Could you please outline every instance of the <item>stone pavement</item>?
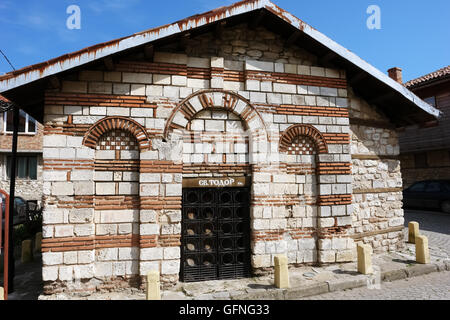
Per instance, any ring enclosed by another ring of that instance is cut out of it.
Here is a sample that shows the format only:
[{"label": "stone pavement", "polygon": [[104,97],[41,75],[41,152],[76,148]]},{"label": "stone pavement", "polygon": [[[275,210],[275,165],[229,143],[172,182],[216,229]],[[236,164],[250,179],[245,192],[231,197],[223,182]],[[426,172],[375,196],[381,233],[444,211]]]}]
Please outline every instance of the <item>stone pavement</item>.
[{"label": "stone pavement", "polygon": [[[324,267],[304,267],[289,270],[290,274],[291,288],[286,290],[276,289],[273,285],[273,276],[236,280],[212,281],[197,283],[188,283],[180,284],[174,288],[162,292],[162,300],[293,300],[330,292],[334,292],[361,287],[374,289],[374,292],[381,292],[378,288],[384,286],[386,282],[416,277],[435,272],[439,272],[445,278],[450,278],[450,260],[443,260],[438,257],[432,257],[432,264],[422,265],[414,263],[414,245],[407,244],[408,250],[403,253],[386,253],[373,256],[373,262],[376,274],[368,276],[358,274],[356,263],[348,263]],[[87,296],[73,296],[65,294],[58,294],[51,296],[39,296],[43,300],[144,300],[145,296],[143,292],[128,289],[120,292],[110,293],[97,293]],[[442,297],[450,299],[450,293],[448,293]]]},{"label": "stone pavement", "polygon": [[[306,297],[313,299],[333,299],[341,294],[349,299],[357,298],[359,292],[368,299],[377,296],[381,299],[396,299],[395,295],[399,294],[399,298],[406,297],[401,288],[408,289],[408,283],[422,285],[424,289],[416,288],[410,299],[424,297],[450,299],[450,294],[448,290],[448,280],[450,276],[450,217],[439,213],[429,213],[409,211],[405,214],[405,227],[409,221],[415,220],[420,223],[421,234],[428,235],[430,242],[430,250],[432,263],[428,265],[415,264],[415,246],[407,243],[405,251],[398,253],[385,253],[372,256],[376,274],[369,276],[358,274],[356,262],[322,267],[304,267],[289,270],[290,276],[291,288],[287,290],[276,289],[273,285],[273,276],[236,280],[200,282],[180,284],[170,290],[162,291],[162,300],[265,300],[300,299]],[[117,292],[101,292],[90,295],[80,295],[58,294],[50,296],[41,295],[40,264],[39,260],[30,265],[23,266],[19,264],[17,268],[16,286],[17,292],[9,297],[13,300],[37,299],[44,300],[145,300],[145,293],[135,289],[127,289]],[[443,287],[427,285],[428,278],[431,284],[442,284]],[[433,290],[439,291],[433,296]],[[437,273],[433,277],[430,273]],[[407,227],[404,232],[407,236]],[[383,294],[385,287],[387,293]],[[399,288],[395,289],[398,282]]]},{"label": "stone pavement", "polygon": [[[409,222],[414,221],[419,222],[420,228],[420,233],[428,237],[430,248],[434,256],[439,256],[443,259],[450,259],[450,214],[443,213],[439,212],[411,210],[405,210],[405,226],[407,226]],[[407,230],[405,230],[405,235],[407,235]]]},{"label": "stone pavement", "polygon": [[450,271],[429,274],[418,277],[410,278],[393,282],[383,282],[380,287],[371,289],[364,287],[336,292],[327,293],[315,296],[303,298],[300,300],[450,300]]}]

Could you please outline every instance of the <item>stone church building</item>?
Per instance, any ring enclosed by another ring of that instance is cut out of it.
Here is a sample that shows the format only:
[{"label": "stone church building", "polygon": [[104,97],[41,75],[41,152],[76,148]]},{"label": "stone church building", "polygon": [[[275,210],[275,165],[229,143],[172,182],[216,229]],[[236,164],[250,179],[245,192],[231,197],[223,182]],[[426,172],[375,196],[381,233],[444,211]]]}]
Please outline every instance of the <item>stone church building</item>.
[{"label": "stone church building", "polygon": [[162,284],[168,286],[179,282],[240,278],[271,272],[276,254],[286,254],[291,266],[347,262],[355,259],[357,240],[371,244],[376,252],[400,250],[403,245],[402,180],[396,129],[438,117],[439,112],[392,79],[294,16],[267,0],[247,0],[171,24],[91,47],[0,76],[0,93],[23,108],[44,126],[43,151],[44,206],[43,277],[46,293],[144,285],[144,277],[151,269],[160,271]]}]

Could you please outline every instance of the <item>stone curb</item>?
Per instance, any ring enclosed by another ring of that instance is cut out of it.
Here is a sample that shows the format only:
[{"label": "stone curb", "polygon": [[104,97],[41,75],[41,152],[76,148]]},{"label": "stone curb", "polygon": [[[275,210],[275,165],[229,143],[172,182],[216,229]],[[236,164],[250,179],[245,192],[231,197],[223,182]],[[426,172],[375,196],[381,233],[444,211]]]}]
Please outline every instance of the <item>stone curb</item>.
[{"label": "stone curb", "polygon": [[[300,298],[318,295],[330,292],[334,292],[363,287],[368,285],[368,276],[362,275],[358,275],[351,279],[327,281],[304,287],[293,288],[281,290],[280,289],[258,290],[241,295],[231,296],[232,300],[294,300]],[[400,269],[387,271],[381,273],[381,282],[390,282],[437,272],[450,271],[450,261],[444,261],[425,265],[417,265]]]}]

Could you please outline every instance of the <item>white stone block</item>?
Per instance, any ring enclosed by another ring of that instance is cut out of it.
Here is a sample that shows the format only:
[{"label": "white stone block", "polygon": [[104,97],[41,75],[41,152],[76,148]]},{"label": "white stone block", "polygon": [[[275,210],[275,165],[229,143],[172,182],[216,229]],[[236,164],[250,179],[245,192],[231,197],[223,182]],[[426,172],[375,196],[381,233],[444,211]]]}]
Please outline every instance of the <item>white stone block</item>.
[{"label": "white stone block", "polygon": [[45,135],[43,138],[43,147],[66,147],[67,145],[67,136],[63,135]]},{"label": "white stone block", "polygon": [[70,225],[58,225],[60,226],[55,226],[55,236],[56,238],[63,237],[73,237],[74,235],[74,227]]},{"label": "white stone block", "polygon": [[78,263],[77,255],[77,251],[69,251],[63,253],[63,263],[67,265],[73,265]]},{"label": "white stone block", "polygon": [[68,216],[70,224],[74,224],[87,223],[92,223],[94,220],[94,209],[88,208],[84,208],[82,209],[71,209]]},{"label": "white stone block", "polygon": [[296,85],[277,83],[273,83],[273,91],[276,92],[285,93],[296,94],[297,92],[297,87]]},{"label": "white stone block", "polygon": [[246,90],[251,91],[260,91],[260,81],[256,80],[247,80],[246,83]]},{"label": "white stone block", "polygon": [[99,195],[115,195],[116,191],[116,184],[114,183],[98,183],[97,181],[96,186],[96,194]]},{"label": "white stone block", "polygon": [[146,88],[146,95],[149,96],[155,96],[159,97],[163,95],[163,86],[155,85],[147,85]]},{"label": "white stone block", "polygon": [[127,182],[123,182],[119,183],[119,194],[124,195],[135,195],[139,194],[139,183]]},{"label": "white stone block", "polygon": [[111,277],[112,275],[112,262],[97,262],[94,264],[95,270],[95,276],[98,277]]},{"label": "white stone block", "polygon": [[140,249],[138,248],[132,247],[134,248],[119,248],[119,260],[134,260],[138,258]]},{"label": "white stone block", "polygon": [[60,266],[59,269],[59,280],[62,281],[69,281],[73,279],[73,267],[71,266]]},{"label": "white stone block", "polygon": [[319,222],[320,227],[324,228],[329,227],[333,227],[335,223],[335,222],[334,218],[321,218],[320,217]]},{"label": "white stone block", "polygon": [[166,275],[179,274],[180,270],[180,261],[178,260],[172,260],[170,261],[163,261],[161,265],[161,274]]},{"label": "white stone block", "polygon": [[74,278],[78,280],[81,279],[91,279],[94,275],[94,265],[77,265],[73,267],[74,271]]},{"label": "white stone block", "polygon": [[146,276],[149,271],[159,271],[160,269],[160,262],[158,261],[153,261],[151,262],[140,262],[139,265],[140,275],[142,275]]},{"label": "white stone block", "polygon": [[144,223],[140,225],[140,234],[143,235],[159,235],[160,233],[160,225],[158,224],[148,224],[150,223],[144,224]]},{"label": "white stone block", "polygon": [[42,280],[45,281],[56,281],[58,278],[58,270],[59,270],[58,266],[43,266],[42,269]]},{"label": "white stone block", "polygon": [[205,89],[209,89],[210,87],[210,80],[188,78],[187,82],[187,86],[192,88]]},{"label": "white stone block", "polygon": [[311,69],[311,75],[314,76],[325,77],[325,69],[321,67],[316,67],[312,66]]},{"label": "white stone block", "polygon": [[251,60],[247,60],[245,64],[246,71],[247,70],[259,71],[274,72],[275,64],[271,62],[257,61]]},{"label": "white stone block", "polygon": [[316,240],[313,238],[308,238],[304,239],[299,239],[298,242],[299,250],[311,250],[316,248]]},{"label": "white stone block", "polygon": [[224,58],[222,57],[211,57],[211,68],[220,68],[220,69],[224,68]]},{"label": "white stone block", "polygon": [[155,74],[153,77],[153,83],[156,85],[170,85],[171,83],[171,75],[167,75]]},{"label": "white stone block", "polygon": [[93,195],[94,193],[94,182],[92,181],[77,181],[73,183],[74,185],[74,194],[77,195]]},{"label": "white stone block", "polygon": [[107,107],[107,115],[110,116],[122,116],[129,117],[130,115],[130,108],[114,107]]},{"label": "white stone block", "polygon": [[347,248],[347,238],[333,238],[332,241],[332,249],[339,250],[343,250]]},{"label": "white stone block", "polygon": [[74,195],[74,186],[72,182],[56,182],[52,183],[52,192],[51,190],[52,195],[59,196],[69,196]]},{"label": "white stone block", "polygon": [[57,170],[59,171],[44,171],[43,174],[43,181],[57,182],[66,181],[67,181],[67,171],[63,171]]},{"label": "white stone block", "polygon": [[137,83],[146,84],[152,84],[152,74],[144,73],[132,73],[124,72],[122,75],[122,81],[125,83],[132,83],[139,84]]},{"label": "white stone block", "polygon": [[182,185],[180,184],[167,184],[165,187],[166,193],[165,191],[166,196],[181,196],[182,194]]},{"label": "white stone block", "polygon": [[78,251],[78,263],[81,264],[88,264],[94,262],[95,258],[94,251],[92,250],[86,250],[84,251]]},{"label": "white stone block", "polygon": [[77,148],[76,151],[76,158],[79,159],[85,160],[88,159],[93,159],[95,155],[95,150],[85,147],[81,148]]},{"label": "white stone block", "polygon": [[163,255],[164,260],[179,259],[180,257],[180,248],[178,247],[167,247],[169,248],[164,248]]},{"label": "white stone block", "polygon": [[140,259],[143,260],[151,261],[158,260],[162,260],[163,258],[163,248],[158,248],[160,247],[156,248],[142,248],[140,251]]},{"label": "white stone block", "polygon": [[63,264],[63,253],[61,252],[43,252],[42,255],[42,261],[44,266],[50,266]]},{"label": "white stone block", "polygon": [[118,248],[107,248],[103,249],[97,249],[96,252],[96,256],[98,261],[114,261],[118,259]]}]

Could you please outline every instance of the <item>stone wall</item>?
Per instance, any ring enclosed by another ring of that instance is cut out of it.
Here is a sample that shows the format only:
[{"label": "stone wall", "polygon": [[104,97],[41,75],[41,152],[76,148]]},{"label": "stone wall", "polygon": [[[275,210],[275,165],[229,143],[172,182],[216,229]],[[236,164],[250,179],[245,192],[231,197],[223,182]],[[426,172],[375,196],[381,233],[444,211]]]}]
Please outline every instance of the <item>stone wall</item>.
[{"label": "stone wall", "polygon": [[353,221],[350,233],[355,240],[361,240],[372,245],[374,252],[395,251],[403,248],[403,228],[404,222],[402,204],[402,176],[400,168],[398,137],[396,132],[385,118],[365,102],[359,98],[350,89],[350,120],[353,186]]},{"label": "stone wall", "polygon": [[[202,36],[189,40],[186,52],[176,52],[176,47],[157,48],[152,61],[145,61],[137,54],[117,62],[113,72],[99,69],[83,70],[62,81],[62,89],[49,89],[46,93],[44,153],[44,188],[46,208],[44,213],[43,276],[47,292],[69,289],[91,290],[137,284],[150,269],[160,270],[164,286],[178,282],[180,266],[182,188],[184,179],[196,177],[251,177],[251,201],[252,268],[257,274],[272,270],[274,254],[287,253],[291,265],[353,261],[355,255],[354,234],[360,211],[352,208],[352,190],[363,187],[352,181],[352,146],[377,141],[375,135],[365,137],[349,121],[349,108],[356,98],[348,95],[345,71],[317,66],[316,58],[302,49],[282,46],[280,37],[260,28],[251,32],[241,26],[224,31],[222,40],[209,43],[211,36]],[[101,150],[111,144],[111,132],[128,132],[134,137],[137,150]],[[381,138],[384,149],[372,146],[372,154],[396,153],[396,137]],[[396,181],[396,168],[380,168],[372,179],[378,181],[389,175]],[[359,112],[373,114],[372,108]],[[353,160],[353,166],[361,166]]]}]

